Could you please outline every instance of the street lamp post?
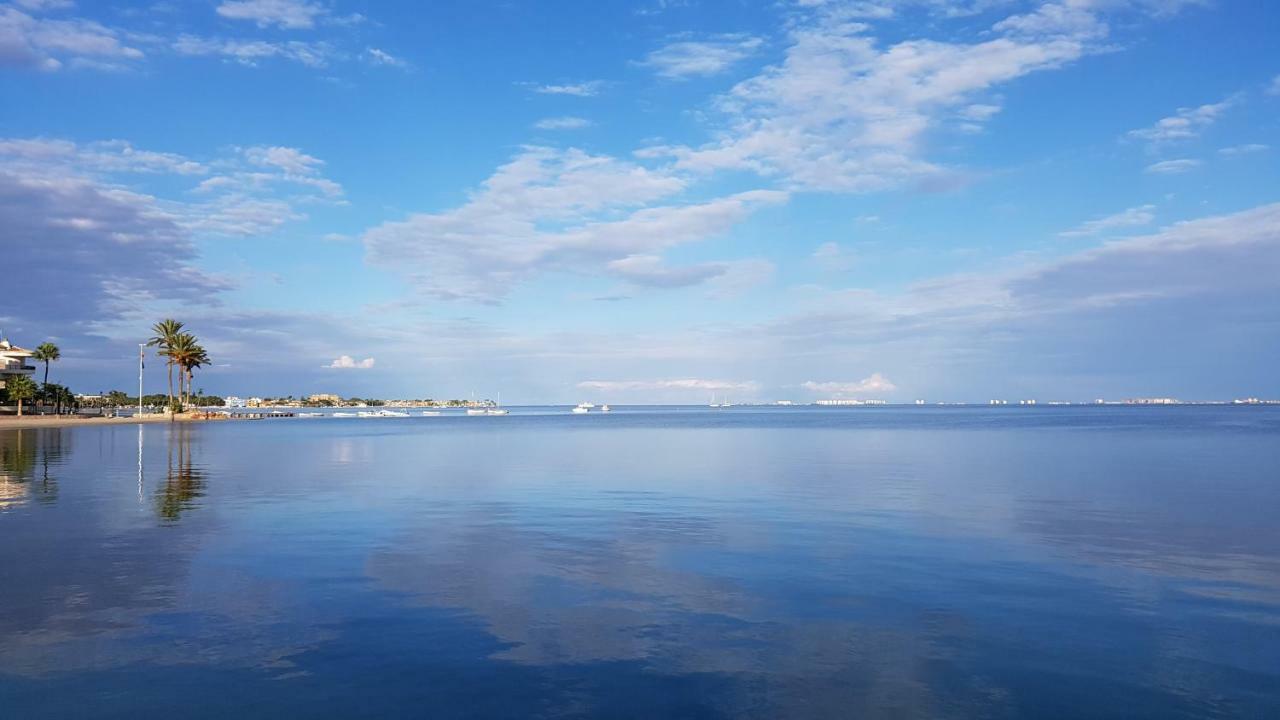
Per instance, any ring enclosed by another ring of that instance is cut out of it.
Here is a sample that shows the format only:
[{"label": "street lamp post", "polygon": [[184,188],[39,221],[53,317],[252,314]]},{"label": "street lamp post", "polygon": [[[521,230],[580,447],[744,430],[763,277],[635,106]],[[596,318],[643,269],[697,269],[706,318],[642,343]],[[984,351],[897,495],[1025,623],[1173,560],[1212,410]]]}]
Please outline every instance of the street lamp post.
[{"label": "street lamp post", "polygon": [[138,408],[137,415],[141,420],[143,403],[143,371],[145,367],[144,359],[145,351],[145,343],[139,343],[139,367]]}]

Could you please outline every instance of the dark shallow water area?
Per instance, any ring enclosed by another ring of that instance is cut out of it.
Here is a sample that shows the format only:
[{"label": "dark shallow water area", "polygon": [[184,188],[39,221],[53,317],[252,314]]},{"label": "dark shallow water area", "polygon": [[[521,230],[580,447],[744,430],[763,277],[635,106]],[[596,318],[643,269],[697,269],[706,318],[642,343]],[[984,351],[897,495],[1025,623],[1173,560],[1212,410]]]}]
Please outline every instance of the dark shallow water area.
[{"label": "dark shallow water area", "polygon": [[931,408],[621,409],[606,416],[518,411],[507,417],[289,419],[168,426],[0,430],[0,716],[17,718],[345,718],[368,717],[849,718],[1280,718],[1280,407]]}]

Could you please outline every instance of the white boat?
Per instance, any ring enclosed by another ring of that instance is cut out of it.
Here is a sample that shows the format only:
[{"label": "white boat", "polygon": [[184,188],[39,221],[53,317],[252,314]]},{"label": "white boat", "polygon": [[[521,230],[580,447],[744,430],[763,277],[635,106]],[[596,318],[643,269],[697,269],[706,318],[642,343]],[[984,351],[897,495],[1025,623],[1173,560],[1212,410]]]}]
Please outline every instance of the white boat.
[{"label": "white boat", "polygon": [[478,416],[487,415],[487,410],[480,408],[470,408],[466,410],[466,414],[470,416]]},{"label": "white boat", "polygon": [[387,410],[381,410],[376,413],[376,417],[409,417],[409,412]]},{"label": "white boat", "polygon": [[722,407],[722,404],[715,402],[715,397],[713,393],[709,402],[709,407],[713,408],[717,408]]},{"label": "white boat", "polygon": [[303,418],[315,418],[324,417],[324,413],[299,413],[296,417]]},{"label": "white boat", "polygon": [[333,417],[357,417],[357,413],[345,412],[336,412],[332,413]]},{"label": "white boat", "polygon": [[442,413],[439,411],[421,411],[420,416],[440,416]]},{"label": "white boat", "polygon": [[611,407],[607,404],[601,406],[600,411],[603,412],[611,412]]},{"label": "white boat", "polygon": [[595,408],[597,406],[593,403],[587,402],[582,402],[576,407],[582,408],[588,410]]},{"label": "white boat", "polygon": [[509,410],[502,409],[501,404],[501,395],[499,391],[497,398],[496,406],[493,408],[487,409],[485,414],[492,416],[500,416],[509,414]]},{"label": "white boat", "polygon": [[572,408],[571,412],[577,414],[589,413],[589,408],[582,405]]}]

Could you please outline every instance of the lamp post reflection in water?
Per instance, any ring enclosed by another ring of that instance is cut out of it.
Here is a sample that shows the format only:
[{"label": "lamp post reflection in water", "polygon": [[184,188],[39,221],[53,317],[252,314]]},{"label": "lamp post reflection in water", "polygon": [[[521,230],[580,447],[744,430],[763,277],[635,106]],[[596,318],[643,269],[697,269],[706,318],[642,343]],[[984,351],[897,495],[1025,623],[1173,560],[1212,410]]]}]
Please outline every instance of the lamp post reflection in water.
[{"label": "lamp post reflection in water", "polygon": [[143,501],[144,487],[143,456],[143,426],[140,422],[138,425],[138,442],[137,465],[137,478],[138,484],[137,495],[140,507]]}]

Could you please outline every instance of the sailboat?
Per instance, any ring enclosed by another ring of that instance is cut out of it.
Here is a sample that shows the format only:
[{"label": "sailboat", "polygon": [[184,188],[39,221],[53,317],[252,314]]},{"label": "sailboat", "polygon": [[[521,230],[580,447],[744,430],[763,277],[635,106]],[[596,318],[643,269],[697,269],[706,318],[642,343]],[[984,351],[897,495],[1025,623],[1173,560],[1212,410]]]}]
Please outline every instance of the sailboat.
[{"label": "sailboat", "polygon": [[713,393],[709,403],[709,407],[716,408],[722,407],[722,404],[715,402],[715,397]]},{"label": "sailboat", "polygon": [[501,395],[499,391],[497,398],[496,408],[487,409],[485,413],[487,415],[508,415],[509,411],[501,408]]}]

